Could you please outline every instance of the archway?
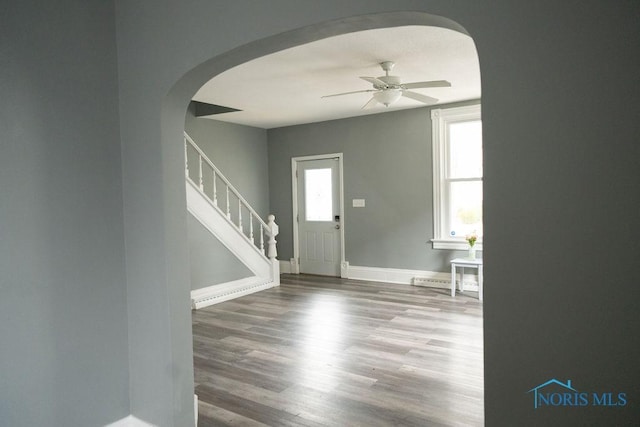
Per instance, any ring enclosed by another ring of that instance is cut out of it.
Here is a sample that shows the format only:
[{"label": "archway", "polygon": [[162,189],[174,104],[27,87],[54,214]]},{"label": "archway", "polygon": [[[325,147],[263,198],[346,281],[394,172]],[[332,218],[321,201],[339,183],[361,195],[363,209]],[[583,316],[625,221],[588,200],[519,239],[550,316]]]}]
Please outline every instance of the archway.
[{"label": "archway", "polygon": [[[209,60],[185,74],[174,86],[167,96],[162,107],[163,116],[162,125],[162,143],[165,147],[180,140],[184,126],[184,113],[189,102],[198,89],[207,81],[215,76],[244,62],[285,49],[328,37],[353,32],[371,29],[413,25],[435,26],[452,30],[467,34],[465,30],[458,24],[448,19],[423,13],[402,13],[393,13],[362,16],[315,25],[284,33],[253,42],[232,50]],[[182,168],[183,162],[175,162],[176,167]]]}]

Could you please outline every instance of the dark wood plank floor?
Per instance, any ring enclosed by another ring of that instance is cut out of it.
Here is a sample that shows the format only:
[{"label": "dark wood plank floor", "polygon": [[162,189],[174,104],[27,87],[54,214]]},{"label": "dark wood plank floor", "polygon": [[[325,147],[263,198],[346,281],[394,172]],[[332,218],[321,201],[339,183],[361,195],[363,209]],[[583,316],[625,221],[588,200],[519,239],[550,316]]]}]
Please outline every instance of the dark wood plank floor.
[{"label": "dark wood plank floor", "polygon": [[483,426],[483,382],[482,305],[470,295],[461,295],[451,298],[447,290],[302,275],[283,275],[280,287],[264,291],[193,312],[194,358],[196,393],[199,397],[199,426]]}]

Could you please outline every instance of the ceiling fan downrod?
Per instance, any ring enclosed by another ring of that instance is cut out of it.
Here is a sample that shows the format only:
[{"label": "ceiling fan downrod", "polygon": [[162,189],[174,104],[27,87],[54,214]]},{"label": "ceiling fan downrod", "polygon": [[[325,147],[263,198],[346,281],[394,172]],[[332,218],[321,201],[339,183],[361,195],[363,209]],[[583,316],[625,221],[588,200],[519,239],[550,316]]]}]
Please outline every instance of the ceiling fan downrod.
[{"label": "ceiling fan downrod", "polygon": [[392,61],[384,61],[380,63],[381,68],[382,68],[384,72],[385,70],[386,76],[389,76],[389,71],[390,73],[395,65],[396,64]]}]

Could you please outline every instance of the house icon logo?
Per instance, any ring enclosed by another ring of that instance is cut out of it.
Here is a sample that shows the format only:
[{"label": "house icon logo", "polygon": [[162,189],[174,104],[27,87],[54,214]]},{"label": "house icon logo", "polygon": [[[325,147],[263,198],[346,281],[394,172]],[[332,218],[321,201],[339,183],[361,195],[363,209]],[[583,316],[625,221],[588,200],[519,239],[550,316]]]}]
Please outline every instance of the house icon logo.
[{"label": "house icon logo", "polygon": [[570,379],[566,379],[566,384],[559,380],[553,378],[529,390],[527,393],[533,393],[534,399],[534,410],[543,407],[584,407],[588,406],[617,407],[626,406],[628,401],[627,394],[623,392],[617,393],[609,391],[607,392],[580,392],[574,388]]},{"label": "house icon logo", "polygon": [[[572,392],[579,395],[576,389],[572,387],[571,380],[568,379],[566,383],[563,383],[557,379],[553,378],[544,383],[537,386],[528,391],[527,393],[534,392],[534,409],[537,409],[540,403],[549,404],[550,397],[555,394],[559,395],[563,397],[567,394],[571,395],[571,391]],[[564,389],[564,393],[550,393],[545,394],[542,390],[549,386],[553,385],[554,383]],[[549,397],[546,400],[545,397]]]}]

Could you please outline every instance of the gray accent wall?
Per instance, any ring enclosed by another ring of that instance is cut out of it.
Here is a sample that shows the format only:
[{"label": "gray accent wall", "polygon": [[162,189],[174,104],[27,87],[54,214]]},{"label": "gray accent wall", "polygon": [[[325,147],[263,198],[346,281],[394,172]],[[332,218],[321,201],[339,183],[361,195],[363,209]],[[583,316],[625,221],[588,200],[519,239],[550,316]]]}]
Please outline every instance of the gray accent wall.
[{"label": "gray accent wall", "polygon": [[0,20],[0,426],[102,426],[129,415],[129,367],[121,176],[114,10],[113,2],[43,1],[2,1]]},{"label": "gray accent wall", "polygon": [[[430,241],[433,236],[433,195],[431,128],[430,108],[417,108],[358,117],[269,130],[269,156],[272,210],[280,220],[279,251],[280,259],[293,258],[293,241],[291,163],[293,157],[343,152],[345,217],[343,223],[345,234],[345,259],[352,265],[374,267],[436,271],[447,271],[451,268],[447,261],[464,253],[459,251],[434,250]],[[352,199],[366,199],[366,208],[352,208]],[[478,104],[477,100],[448,106]]]}]

